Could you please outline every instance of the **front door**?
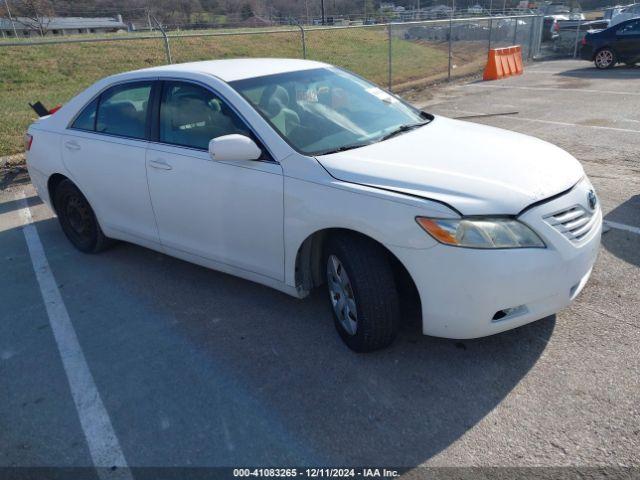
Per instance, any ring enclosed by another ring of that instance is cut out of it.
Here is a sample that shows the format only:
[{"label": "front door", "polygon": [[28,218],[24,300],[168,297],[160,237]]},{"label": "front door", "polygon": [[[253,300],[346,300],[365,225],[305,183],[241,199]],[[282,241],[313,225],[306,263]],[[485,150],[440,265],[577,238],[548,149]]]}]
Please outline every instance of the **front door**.
[{"label": "front door", "polygon": [[208,152],[208,145],[211,138],[234,133],[252,135],[250,131],[226,103],[207,88],[189,82],[165,81],[162,87],[159,116],[158,143],[152,143],[147,151],[147,168],[150,194],[157,221],[161,241],[168,253],[183,252],[279,280],[284,280],[283,207],[283,177],[280,165],[266,157],[257,161],[220,162],[212,160]]},{"label": "front door", "polygon": [[640,57],[640,19],[638,19],[627,23],[620,27],[616,32],[616,49],[621,61],[637,61]]}]

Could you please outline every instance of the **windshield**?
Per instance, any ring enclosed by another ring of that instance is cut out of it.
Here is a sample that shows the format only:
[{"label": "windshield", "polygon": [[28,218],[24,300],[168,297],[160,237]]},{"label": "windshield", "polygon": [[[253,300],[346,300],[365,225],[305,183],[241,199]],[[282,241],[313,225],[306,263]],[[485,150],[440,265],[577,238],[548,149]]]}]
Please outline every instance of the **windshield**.
[{"label": "windshield", "polygon": [[300,152],[310,155],[320,155],[374,143],[427,123],[432,117],[417,110],[372,84],[356,76],[336,68],[319,68],[253,78],[231,82],[232,86],[260,112],[290,145]]}]

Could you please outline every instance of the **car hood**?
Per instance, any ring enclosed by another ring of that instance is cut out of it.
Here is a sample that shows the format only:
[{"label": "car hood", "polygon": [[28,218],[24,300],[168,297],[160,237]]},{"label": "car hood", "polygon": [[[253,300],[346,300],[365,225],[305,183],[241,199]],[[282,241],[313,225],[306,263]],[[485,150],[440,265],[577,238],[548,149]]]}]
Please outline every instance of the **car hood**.
[{"label": "car hood", "polygon": [[391,190],[446,203],[465,215],[516,214],[531,204],[565,191],[577,183],[584,174],[583,168],[577,160],[565,151],[551,144],[529,136],[483,125],[436,116],[428,125],[371,145],[339,153],[317,156],[318,160],[335,179]]}]

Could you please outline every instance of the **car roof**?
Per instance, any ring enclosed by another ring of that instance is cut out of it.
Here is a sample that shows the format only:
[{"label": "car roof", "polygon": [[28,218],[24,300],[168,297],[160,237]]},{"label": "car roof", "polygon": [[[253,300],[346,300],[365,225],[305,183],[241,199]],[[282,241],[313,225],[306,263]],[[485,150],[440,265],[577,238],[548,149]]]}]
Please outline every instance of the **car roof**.
[{"label": "car roof", "polygon": [[167,65],[139,70],[135,72],[177,74],[188,72],[193,73],[202,73],[215,76],[227,82],[281,73],[329,67],[330,65],[321,62],[297,59],[275,58],[253,58],[249,59],[231,59],[202,61]]}]

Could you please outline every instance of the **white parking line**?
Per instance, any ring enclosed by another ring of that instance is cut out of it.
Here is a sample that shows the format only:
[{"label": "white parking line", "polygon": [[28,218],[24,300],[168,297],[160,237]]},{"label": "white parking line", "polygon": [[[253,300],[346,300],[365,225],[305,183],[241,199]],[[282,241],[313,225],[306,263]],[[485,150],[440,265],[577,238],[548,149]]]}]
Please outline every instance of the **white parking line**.
[{"label": "white parking line", "polygon": [[619,128],[615,127],[611,127],[592,125],[586,125],[564,122],[552,121],[548,120],[534,119],[525,117],[515,116],[511,116],[508,118],[513,118],[521,121],[538,123],[561,126],[565,126],[587,128],[602,130],[614,131],[632,133],[640,134],[640,130]]},{"label": "white parking line", "polygon": [[573,88],[551,87],[532,87],[524,86],[502,85],[479,83],[471,83],[463,85],[465,87],[469,87],[505,89],[513,89],[537,91],[551,91],[560,93],[570,91],[574,92],[595,93],[615,95],[640,96],[640,92],[632,91],[623,92],[621,91],[599,90],[589,89]]},{"label": "white parking line", "polygon": [[116,479],[126,480],[133,479],[108,415],[95,384],[73,326],[51,270],[24,194],[22,191],[18,198],[21,207],[20,213],[23,223],[23,231],[49,320],[61,358],[79,418],[89,449],[93,463],[97,467],[100,478],[109,480]]},{"label": "white parking line", "polygon": [[606,220],[604,223],[612,228],[626,231],[640,235],[640,228],[631,226],[624,224],[619,223]]},{"label": "white parking line", "polygon": [[[553,121],[549,120],[535,119],[526,117],[522,117],[518,115],[509,115],[509,119],[545,124],[560,126],[565,126],[583,128],[587,128],[599,130],[616,131],[620,132],[640,134],[640,130],[611,127],[592,125],[586,125],[564,122]],[[488,116],[492,115],[485,112],[476,112],[453,109],[443,108],[438,110],[449,112],[468,115]],[[418,107],[423,109],[429,107],[429,105],[424,105],[426,106]],[[498,113],[494,116],[499,119],[500,113]],[[433,107],[437,107],[437,105]]]}]

